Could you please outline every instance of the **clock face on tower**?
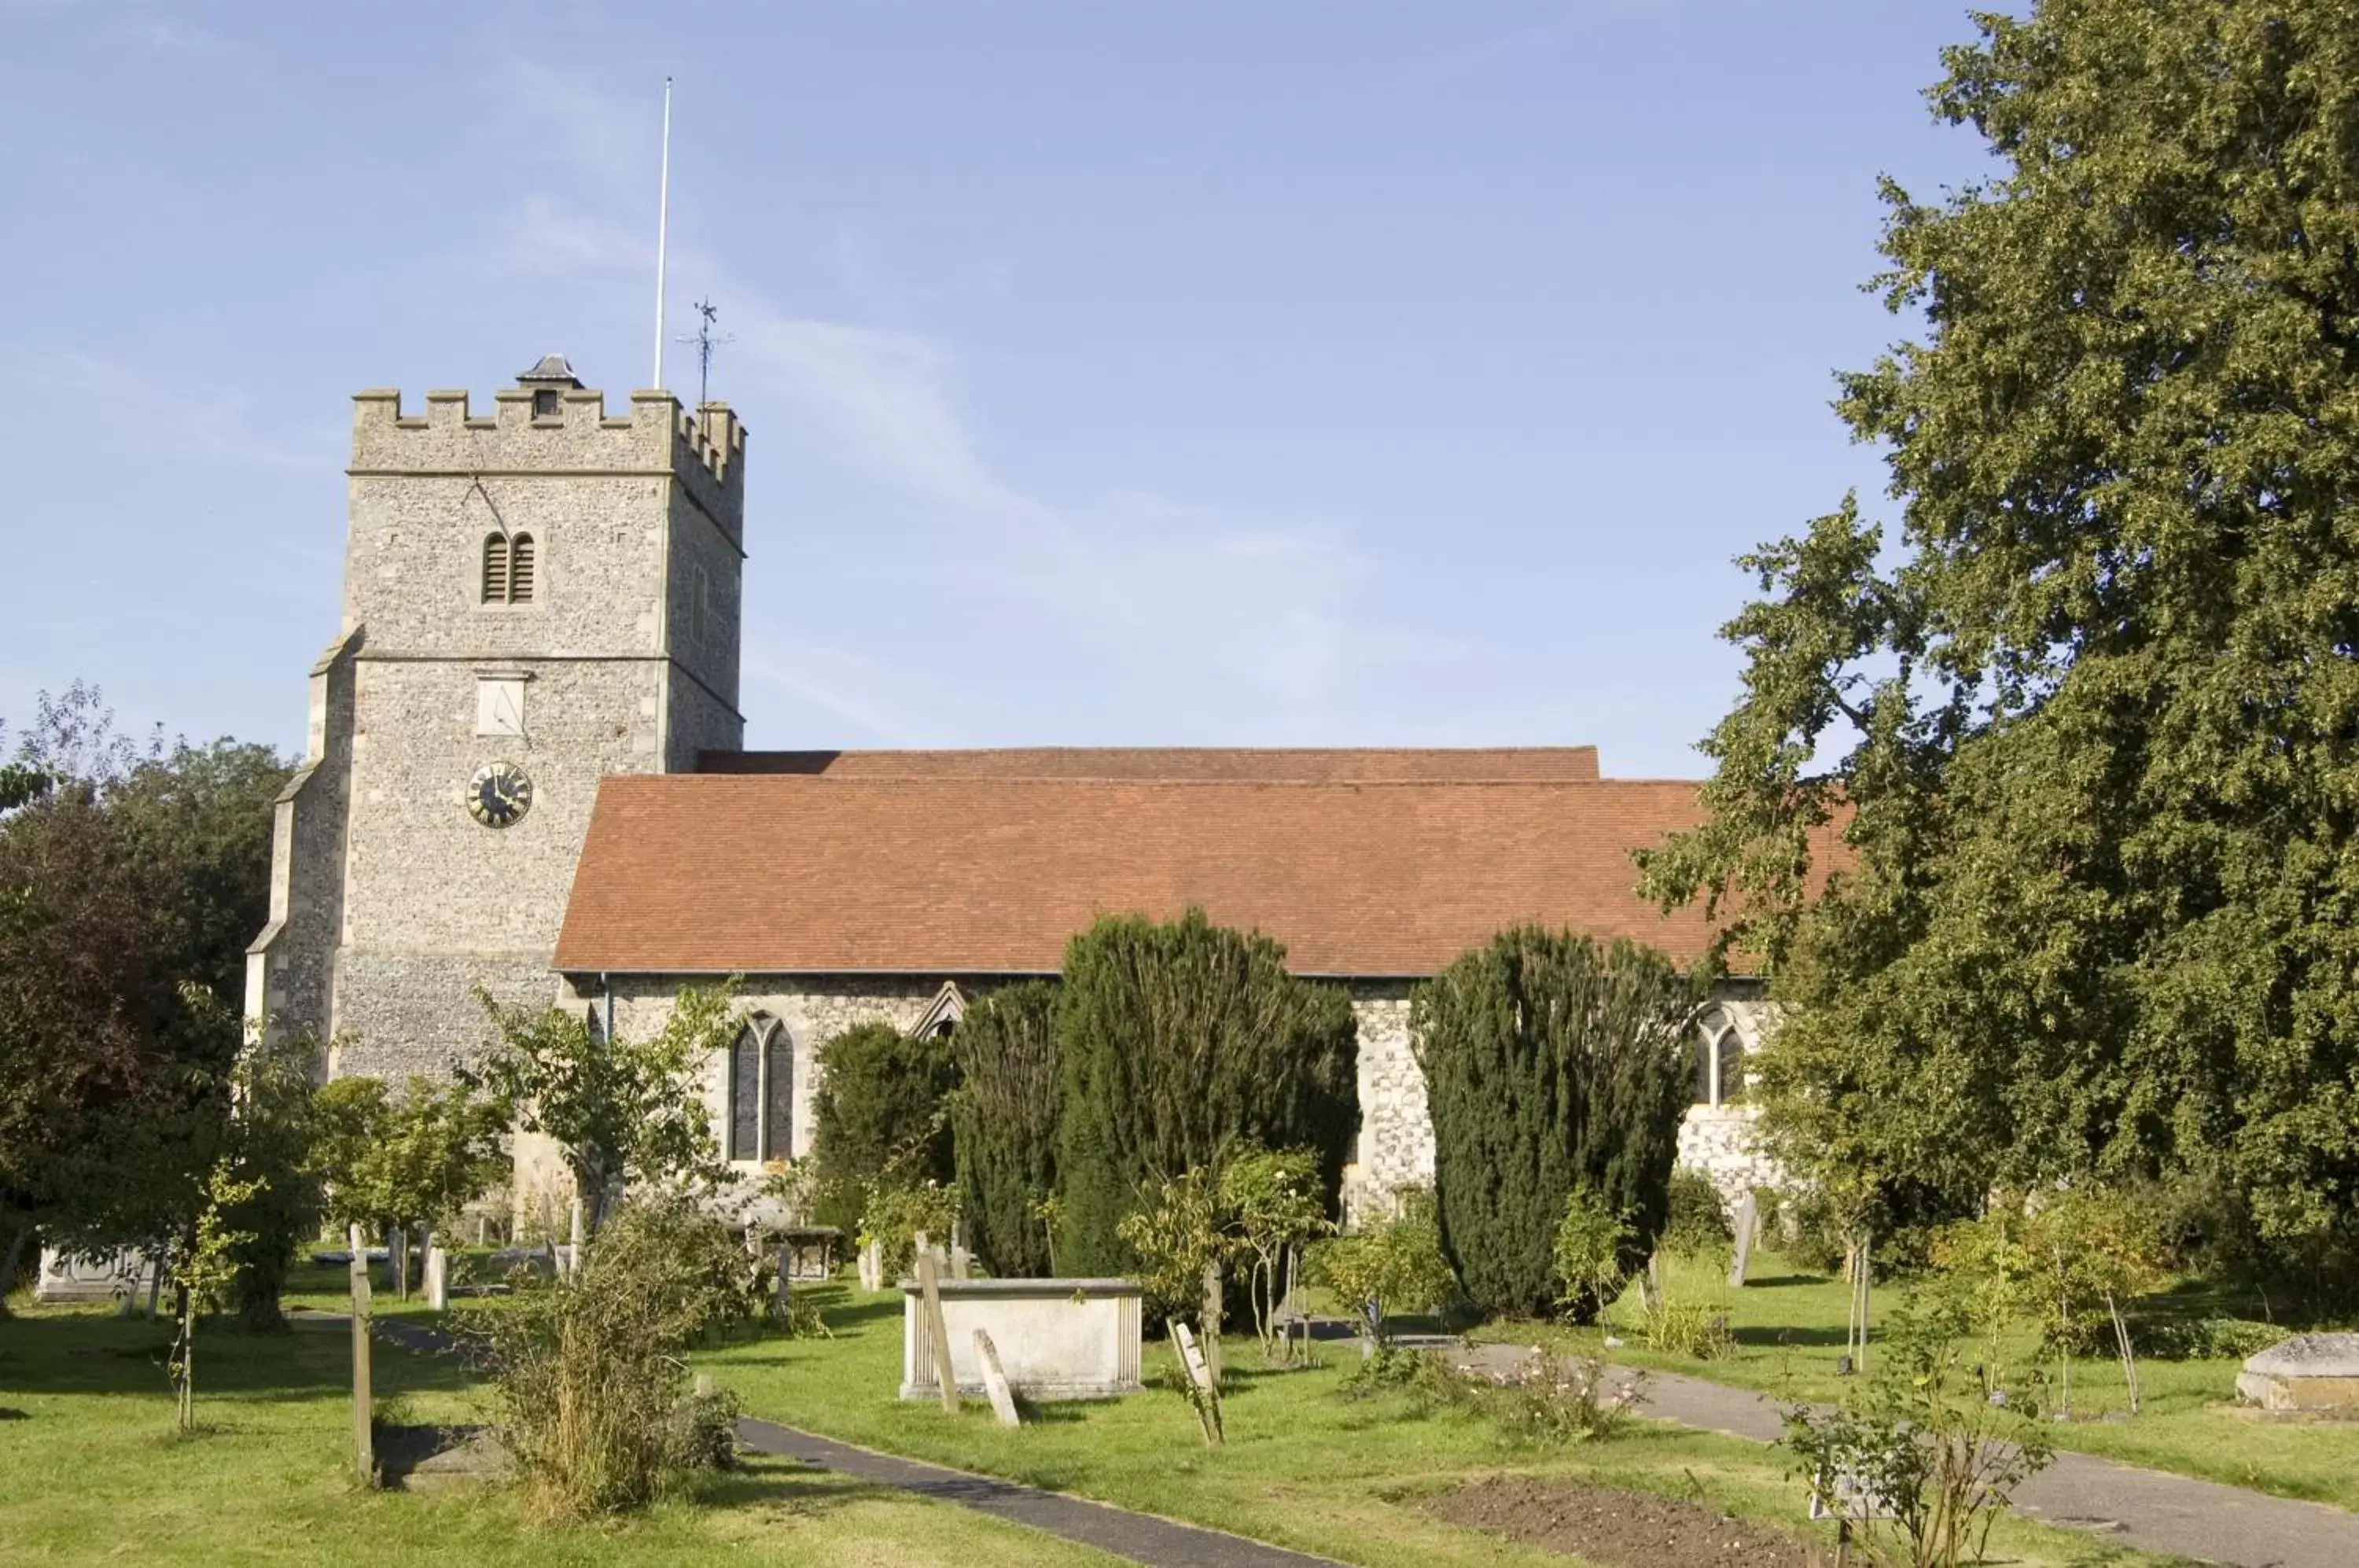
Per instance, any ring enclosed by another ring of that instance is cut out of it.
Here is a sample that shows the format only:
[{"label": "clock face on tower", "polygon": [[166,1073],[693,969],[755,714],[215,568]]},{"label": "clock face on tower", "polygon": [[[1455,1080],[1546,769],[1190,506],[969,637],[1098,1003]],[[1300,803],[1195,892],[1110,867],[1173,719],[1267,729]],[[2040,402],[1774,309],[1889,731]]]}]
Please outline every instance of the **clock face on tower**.
[{"label": "clock face on tower", "polygon": [[466,798],[469,811],[481,824],[496,829],[506,828],[520,819],[530,807],[533,788],[529,778],[516,764],[503,760],[491,762],[479,768],[469,782]]}]

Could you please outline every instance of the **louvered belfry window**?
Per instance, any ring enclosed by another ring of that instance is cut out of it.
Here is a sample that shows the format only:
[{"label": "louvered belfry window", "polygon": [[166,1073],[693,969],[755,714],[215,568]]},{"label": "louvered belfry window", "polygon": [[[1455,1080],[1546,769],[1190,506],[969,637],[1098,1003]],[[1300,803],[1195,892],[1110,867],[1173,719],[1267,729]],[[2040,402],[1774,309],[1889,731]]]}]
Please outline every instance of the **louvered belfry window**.
[{"label": "louvered belfry window", "polygon": [[484,604],[501,604],[508,601],[510,576],[510,550],[508,539],[499,534],[492,534],[484,540],[482,597]]},{"label": "louvered belfry window", "polygon": [[482,597],[484,604],[520,604],[532,602],[536,584],[536,553],[534,538],[527,532],[508,536],[495,533],[485,538],[483,559]]}]

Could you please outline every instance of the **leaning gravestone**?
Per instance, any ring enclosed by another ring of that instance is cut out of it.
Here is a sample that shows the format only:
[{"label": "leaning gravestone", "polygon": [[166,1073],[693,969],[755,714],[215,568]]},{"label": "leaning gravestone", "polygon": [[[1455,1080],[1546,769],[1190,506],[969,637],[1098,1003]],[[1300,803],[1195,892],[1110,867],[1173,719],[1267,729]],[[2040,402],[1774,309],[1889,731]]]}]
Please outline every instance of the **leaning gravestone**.
[{"label": "leaning gravestone", "polygon": [[980,1328],[973,1331],[973,1345],[990,1403],[1000,1424],[1010,1427],[1020,1426],[1020,1418],[1013,1399],[1012,1390],[999,1361],[995,1348],[987,1332]]},{"label": "leaning gravestone", "polygon": [[1734,1288],[1745,1285],[1751,1251],[1757,1238],[1760,1225],[1757,1203],[1755,1195],[1748,1191],[1739,1207],[1735,1221],[1734,1246],[1728,1283]]},{"label": "leaning gravestone", "polygon": [[2359,1418],[2359,1333],[2304,1334],[2293,1337],[2247,1358],[2236,1381],[2237,1393],[2244,1399],[2270,1411],[2311,1411]]}]

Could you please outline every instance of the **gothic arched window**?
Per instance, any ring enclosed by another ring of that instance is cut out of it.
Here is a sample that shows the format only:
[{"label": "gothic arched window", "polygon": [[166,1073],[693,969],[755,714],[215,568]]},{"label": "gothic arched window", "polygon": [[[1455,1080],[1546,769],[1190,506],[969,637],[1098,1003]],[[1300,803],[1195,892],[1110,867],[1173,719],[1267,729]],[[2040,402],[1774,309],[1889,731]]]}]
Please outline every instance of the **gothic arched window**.
[{"label": "gothic arched window", "polygon": [[1696,1047],[1696,1105],[1715,1107],[1742,1103],[1744,1096],[1743,1043],[1733,1019],[1723,1009],[1715,1008],[1701,1021]]},{"label": "gothic arched window", "polygon": [[758,1160],[760,1046],[752,1023],[743,1027],[729,1048],[728,1078],[727,1158],[733,1160]]},{"label": "gothic arched window", "polygon": [[764,1111],[764,1159],[780,1161],[793,1158],[792,1120],[793,1091],[793,1041],[783,1025],[774,1025],[766,1042],[762,1093]]},{"label": "gothic arched window", "polygon": [[758,1014],[743,1027],[729,1049],[726,1090],[727,1159],[737,1161],[781,1160],[792,1158],[793,1040],[782,1022]]}]

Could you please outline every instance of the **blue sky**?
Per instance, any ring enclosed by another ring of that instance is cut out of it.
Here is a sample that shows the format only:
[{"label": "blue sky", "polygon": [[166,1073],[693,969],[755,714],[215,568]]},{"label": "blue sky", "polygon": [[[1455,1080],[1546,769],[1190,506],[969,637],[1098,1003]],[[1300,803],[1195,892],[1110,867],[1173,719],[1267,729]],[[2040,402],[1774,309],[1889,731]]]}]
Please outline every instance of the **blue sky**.
[{"label": "blue sky", "polygon": [[[649,376],[659,84],[677,75],[669,330],[708,294],[730,333],[712,382],[751,427],[745,704],[750,746],[1598,743],[1610,775],[1696,775],[1693,746],[1734,695],[1736,659],[1713,635],[1749,591],[1732,557],[1883,481],[1826,407],[1835,368],[1862,365],[1905,328],[1859,287],[1875,269],[1879,171],[1925,195],[1982,171],[1974,138],[1931,123],[1921,93],[1970,24],[1948,0],[988,0],[747,6],[136,6],[0,0],[0,717],[20,725],[36,690],[96,681],[129,725],[299,744],[307,667],[337,627],[348,395],[364,387],[495,388],[554,349],[617,405]],[[693,359],[675,344],[667,380],[692,398]]]}]

